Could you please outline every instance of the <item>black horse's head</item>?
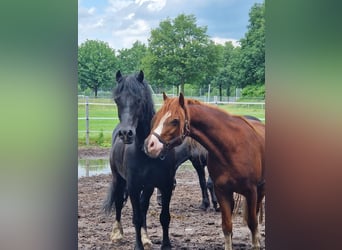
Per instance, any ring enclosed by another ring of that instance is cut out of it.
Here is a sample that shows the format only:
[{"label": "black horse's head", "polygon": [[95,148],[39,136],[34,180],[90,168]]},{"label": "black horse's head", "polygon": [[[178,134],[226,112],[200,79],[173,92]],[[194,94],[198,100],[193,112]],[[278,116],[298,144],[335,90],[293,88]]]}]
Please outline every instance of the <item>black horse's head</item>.
[{"label": "black horse's head", "polygon": [[114,99],[117,105],[119,119],[120,121],[118,134],[120,138],[126,144],[131,144],[137,135],[145,138],[149,132],[150,122],[154,114],[154,110],[151,92],[148,85],[144,80],[144,74],[142,70],[137,74],[126,76],[122,76],[120,70],[116,74],[117,85],[114,91]]}]

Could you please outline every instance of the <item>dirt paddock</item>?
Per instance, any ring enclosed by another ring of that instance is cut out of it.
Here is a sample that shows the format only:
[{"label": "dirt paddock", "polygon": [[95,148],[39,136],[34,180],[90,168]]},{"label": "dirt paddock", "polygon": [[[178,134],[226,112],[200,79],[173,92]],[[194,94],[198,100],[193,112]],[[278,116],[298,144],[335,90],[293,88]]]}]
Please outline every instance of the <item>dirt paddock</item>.
[{"label": "dirt paddock", "polygon": [[[196,171],[192,168],[185,168],[181,167],[178,171],[176,177],[177,181],[177,185],[172,197],[170,208],[171,215],[170,232],[170,238],[173,249],[224,249],[224,241],[221,226],[221,216],[220,212],[215,212],[212,207],[206,211],[200,210],[201,194]],[[132,209],[129,200],[122,211],[122,222],[124,233],[124,238],[122,242],[118,243],[114,243],[110,242],[110,235],[115,216],[106,217],[101,211],[101,207],[106,195],[111,176],[109,175],[98,175],[100,176],[84,177],[79,179],[78,184],[78,249],[113,249],[122,250],[133,249],[135,233],[132,221]],[[160,249],[162,237],[162,230],[159,220],[159,214],[161,209],[156,202],[156,191],[152,196],[147,217],[148,233],[153,244],[152,249]],[[251,238],[249,228],[244,225],[241,214],[237,214],[234,218],[233,223],[233,249],[251,249]],[[265,249],[265,221],[259,227],[261,238],[261,249]],[[81,153],[78,157],[83,157]]]}]

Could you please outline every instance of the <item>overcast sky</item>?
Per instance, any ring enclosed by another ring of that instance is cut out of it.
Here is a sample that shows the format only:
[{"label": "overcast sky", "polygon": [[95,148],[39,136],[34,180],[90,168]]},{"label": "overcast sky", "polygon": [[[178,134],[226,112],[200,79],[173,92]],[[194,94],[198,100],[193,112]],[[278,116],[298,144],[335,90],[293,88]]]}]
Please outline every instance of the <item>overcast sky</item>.
[{"label": "overcast sky", "polygon": [[167,18],[173,19],[180,14],[195,15],[198,26],[207,26],[207,33],[214,41],[222,43],[226,40],[235,42],[243,38],[247,30],[249,16],[248,15],[250,9],[253,4],[263,2],[263,0],[78,0],[78,43],[80,44],[88,39],[93,40],[99,40],[107,42],[113,49],[118,50],[124,48],[131,48],[133,43],[138,40],[146,44],[149,37],[151,29],[158,27],[159,23]]}]

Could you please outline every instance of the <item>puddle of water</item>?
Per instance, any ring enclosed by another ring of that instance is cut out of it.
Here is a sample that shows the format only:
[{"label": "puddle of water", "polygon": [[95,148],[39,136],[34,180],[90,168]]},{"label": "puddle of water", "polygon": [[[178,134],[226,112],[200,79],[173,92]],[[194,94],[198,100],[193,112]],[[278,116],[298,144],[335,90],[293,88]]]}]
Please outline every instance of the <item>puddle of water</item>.
[{"label": "puddle of water", "polygon": [[78,178],[83,177],[87,177],[102,174],[110,174],[111,172],[110,168],[109,161],[108,159],[79,159],[78,162]]},{"label": "puddle of water", "polygon": [[[78,178],[83,177],[88,177],[101,174],[110,174],[111,172],[109,161],[108,159],[98,159],[94,158],[96,159],[78,159]],[[190,161],[187,161],[181,165],[178,170],[178,171],[183,170],[194,170],[193,166],[192,166]]]}]

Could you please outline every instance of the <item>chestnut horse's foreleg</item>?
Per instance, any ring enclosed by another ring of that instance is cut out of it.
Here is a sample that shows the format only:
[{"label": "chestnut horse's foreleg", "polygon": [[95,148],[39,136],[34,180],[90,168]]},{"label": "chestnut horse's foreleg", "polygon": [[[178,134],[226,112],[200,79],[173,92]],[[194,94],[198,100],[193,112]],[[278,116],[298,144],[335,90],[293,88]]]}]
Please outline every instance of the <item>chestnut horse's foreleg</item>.
[{"label": "chestnut horse's foreleg", "polygon": [[259,223],[261,223],[263,222],[263,218],[264,214],[262,201],[265,196],[265,183],[262,183],[262,184],[258,186],[257,191],[258,196],[257,197],[257,215],[259,215]]},{"label": "chestnut horse's foreleg", "polygon": [[260,249],[260,236],[258,228],[257,209],[257,198],[258,200],[257,193],[257,189],[254,185],[246,195],[247,209],[247,224],[252,234],[252,239],[253,249],[257,250]]},{"label": "chestnut horse's foreleg", "polygon": [[222,228],[225,240],[225,250],[232,250],[232,213],[234,206],[233,192],[228,192],[225,188],[215,185],[215,191],[220,207],[222,222]]}]

